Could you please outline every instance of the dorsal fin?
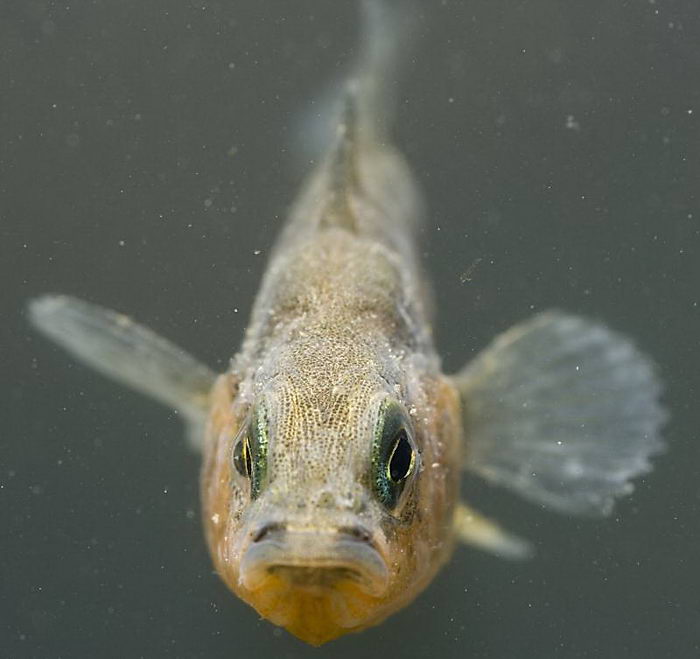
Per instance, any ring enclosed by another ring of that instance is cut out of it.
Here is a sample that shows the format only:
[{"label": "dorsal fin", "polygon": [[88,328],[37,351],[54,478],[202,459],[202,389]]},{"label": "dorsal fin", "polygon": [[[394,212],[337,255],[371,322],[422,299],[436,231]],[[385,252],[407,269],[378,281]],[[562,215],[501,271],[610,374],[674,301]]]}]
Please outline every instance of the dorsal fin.
[{"label": "dorsal fin", "polygon": [[358,98],[359,86],[355,80],[350,80],[346,86],[340,118],[336,128],[335,142],[328,155],[329,190],[330,194],[328,206],[321,220],[321,227],[337,226],[353,232],[357,229],[349,198],[352,191],[356,189],[359,183],[357,172],[360,129],[358,124],[359,118]]}]

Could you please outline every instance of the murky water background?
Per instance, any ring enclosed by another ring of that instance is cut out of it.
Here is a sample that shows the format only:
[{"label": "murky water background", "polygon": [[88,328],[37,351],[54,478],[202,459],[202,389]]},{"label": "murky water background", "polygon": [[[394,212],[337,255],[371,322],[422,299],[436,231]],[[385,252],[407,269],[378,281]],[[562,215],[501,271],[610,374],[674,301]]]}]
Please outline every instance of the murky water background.
[{"label": "murky water background", "polygon": [[539,545],[536,559],[515,565],[460,547],[449,566],[415,604],[377,628],[314,651],[274,628],[229,594],[212,572],[199,526],[196,459],[185,447],[177,419],[160,407],[99,378],[29,331],[23,316],[23,301],[43,291],[69,292],[128,313],[222,370],[239,343],[271,243],[305,169],[293,146],[296,126],[310,99],[343,71],[355,45],[355,3],[314,0],[147,0],[57,2],[5,0],[0,5],[0,224],[2,427],[0,446],[0,656],[9,658],[156,657],[276,657],[688,658],[700,655],[699,480],[700,211],[698,204],[700,117],[700,14],[695,0],[531,0],[479,0],[426,3],[423,42],[407,64],[396,134],[426,192],[430,211],[422,241],[438,299],[437,336],[448,370],[456,369],[497,332],[535,311],[554,306],[602,319],[634,337],[661,364],[673,419],[666,432],[671,449],[611,519],[600,522],[557,517],[473,481],[464,485],[473,504]]}]

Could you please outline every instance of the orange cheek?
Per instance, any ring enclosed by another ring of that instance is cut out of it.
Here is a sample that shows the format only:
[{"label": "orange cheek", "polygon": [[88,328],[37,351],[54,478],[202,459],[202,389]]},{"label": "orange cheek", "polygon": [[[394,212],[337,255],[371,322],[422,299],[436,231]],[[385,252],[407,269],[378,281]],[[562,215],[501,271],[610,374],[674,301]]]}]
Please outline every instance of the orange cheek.
[{"label": "orange cheek", "polygon": [[202,466],[200,487],[203,523],[209,549],[215,567],[223,576],[230,571],[231,567],[228,563],[227,545],[231,534],[234,530],[232,516],[237,512],[231,508],[243,508],[244,500],[237,501],[232,485],[231,443],[236,435],[241,421],[235,414],[233,397],[235,393],[235,388],[230,375],[222,375],[217,380],[212,392],[212,406],[208,423],[204,460]]}]

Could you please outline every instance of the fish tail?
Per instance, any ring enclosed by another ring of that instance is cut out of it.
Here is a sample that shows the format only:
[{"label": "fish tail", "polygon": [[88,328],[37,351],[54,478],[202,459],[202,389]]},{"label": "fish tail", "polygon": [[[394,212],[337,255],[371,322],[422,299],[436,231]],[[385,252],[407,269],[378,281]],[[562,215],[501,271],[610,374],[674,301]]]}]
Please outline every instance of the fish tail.
[{"label": "fish tail", "polygon": [[376,140],[384,138],[390,129],[396,110],[398,91],[402,71],[416,39],[419,15],[417,9],[417,3],[413,0],[361,0],[361,15],[362,19],[359,48],[355,68],[346,85],[345,103],[355,105],[355,116],[361,136]]},{"label": "fish tail", "polygon": [[[413,237],[423,211],[422,201],[404,157],[392,146],[389,134],[395,112],[401,67],[408,58],[408,44],[415,42],[419,16],[415,0],[360,0],[362,21],[358,49],[351,71],[334,94],[333,110],[328,113],[329,96],[314,115],[314,122],[326,122],[325,151],[294,206],[282,243],[303,239],[307,232],[339,228],[390,246],[410,258],[414,257]],[[317,141],[321,123],[311,127]]]},{"label": "fish tail", "polygon": [[[313,100],[308,110],[301,116],[296,133],[298,141],[294,149],[304,161],[315,161],[342,139],[349,143],[362,137],[365,141],[386,140],[395,115],[399,84],[403,70],[402,62],[409,57],[418,32],[418,14],[416,0],[359,0],[360,20],[357,54],[340,81],[334,81]],[[347,148],[342,144],[340,151]]]},{"label": "fish tail", "polygon": [[[391,147],[390,130],[396,110],[401,64],[406,55],[403,44],[410,43],[415,32],[417,14],[412,0],[361,0],[361,25],[357,56],[352,74],[347,78],[341,94],[338,112],[335,122],[336,134],[328,152],[327,167],[331,200],[320,222],[321,227],[339,226],[358,234],[376,233],[376,230],[405,233],[406,218],[411,216],[412,207],[400,212],[388,208],[381,214],[383,227],[376,227],[376,218],[367,225],[367,217],[352,207],[351,199],[384,197],[384,201],[393,202],[393,191],[408,186],[412,191],[413,185],[402,157]],[[370,194],[373,183],[367,180],[382,182],[374,194]],[[399,227],[387,221],[391,217],[400,222]],[[414,194],[403,194],[404,198],[413,200]]]}]

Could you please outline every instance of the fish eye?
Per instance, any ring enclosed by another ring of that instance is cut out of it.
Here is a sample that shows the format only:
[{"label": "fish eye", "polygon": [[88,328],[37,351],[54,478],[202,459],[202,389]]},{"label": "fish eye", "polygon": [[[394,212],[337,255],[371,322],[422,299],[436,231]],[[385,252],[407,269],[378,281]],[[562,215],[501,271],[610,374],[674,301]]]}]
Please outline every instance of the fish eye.
[{"label": "fish eye", "polygon": [[239,474],[250,481],[250,490],[251,498],[257,498],[266,475],[267,469],[268,429],[268,419],[266,408],[262,405],[258,405],[254,410],[248,423],[237,440],[233,450],[233,463]]},{"label": "fish eye", "polygon": [[250,452],[250,441],[247,433],[245,433],[243,437],[240,437],[236,443],[233,454],[233,461],[236,468],[239,473],[246,478],[250,478],[252,474],[252,466]]},{"label": "fish eye", "polygon": [[394,483],[398,483],[409,477],[415,462],[415,453],[408,439],[406,429],[402,428],[395,436],[393,449],[387,465],[387,477]]},{"label": "fish eye", "polygon": [[411,424],[404,409],[398,402],[387,400],[382,404],[376,428],[372,456],[372,483],[378,499],[389,509],[395,508],[410,476],[414,472],[417,458],[416,450],[411,437]]}]

